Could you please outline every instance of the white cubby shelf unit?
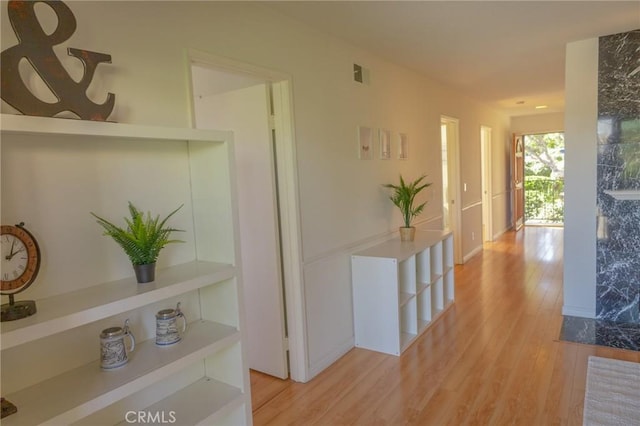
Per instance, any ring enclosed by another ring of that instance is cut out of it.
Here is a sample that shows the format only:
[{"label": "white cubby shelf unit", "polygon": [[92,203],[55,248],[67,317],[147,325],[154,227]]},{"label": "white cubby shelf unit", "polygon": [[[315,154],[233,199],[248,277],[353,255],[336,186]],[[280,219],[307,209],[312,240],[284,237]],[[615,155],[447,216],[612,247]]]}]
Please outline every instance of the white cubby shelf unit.
[{"label": "white cubby shelf unit", "polygon": [[351,256],[354,312],[355,346],[398,356],[443,313],[454,302],[454,282],[453,237],[449,231],[428,231],[418,230],[414,242],[404,242],[394,239],[355,253]]},{"label": "white cubby shelf unit", "polygon": [[[149,413],[147,418],[171,420],[180,425],[252,424],[250,384],[244,341],[243,314],[232,132],[174,128],[2,114],[1,120],[2,202],[2,224],[15,224],[22,220],[41,246],[42,260],[39,276],[29,289],[16,295],[16,300],[36,300],[37,314],[24,319],[1,323],[2,396],[17,406],[18,412],[2,419],[3,426],[52,424],[97,425],[127,424],[127,413]],[[171,218],[171,226],[187,231],[176,236],[185,243],[168,245],[161,253],[154,283],[138,284],[126,256],[110,238],[104,237],[90,210],[115,220],[127,215],[127,199],[143,210],[165,215],[183,203],[183,208]],[[137,343],[126,365],[112,371],[100,370],[100,330],[122,324],[129,318]],[[180,302],[189,324],[180,342],[169,347],[155,346],[155,313]]]}]

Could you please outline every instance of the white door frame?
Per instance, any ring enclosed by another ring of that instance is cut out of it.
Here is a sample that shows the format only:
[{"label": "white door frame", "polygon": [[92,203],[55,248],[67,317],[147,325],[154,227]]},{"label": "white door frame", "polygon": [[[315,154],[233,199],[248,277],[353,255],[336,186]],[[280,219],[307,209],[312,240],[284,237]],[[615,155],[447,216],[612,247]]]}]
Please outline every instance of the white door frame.
[{"label": "white door frame", "polygon": [[[192,63],[244,74],[248,74],[272,83],[275,116],[274,125],[278,140],[276,147],[277,172],[281,234],[283,272],[288,338],[290,378],[295,381],[306,382],[309,378],[306,327],[303,286],[300,220],[297,168],[294,138],[293,99],[291,88],[291,76],[264,68],[192,49],[188,49],[186,64],[188,70],[187,75],[191,80],[190,68]],[[194,99],[192,82],[188,81],[190,100],[189,111],[193,127],[195,126]]]},{"label": "white door frame", "polygon": [[492,203],[493,196],[492,193],[492,127],[481,125],[481,145],[482,177],[482,219],[484,231],[483,241],[493,241],[493,226]]},{"label": "white door frame", "polygon": [[447,152],[449,200],[449,211],[451,230],[453,232],[454,248],[454,263],[459,264],[464,263],[462,247],[462,242],[461,233],[462,229],[461,218],[461,197],[459,173],[460,168],[459,147],[459,121],[457,118],[441,115],[440,123],[447,126]]}]

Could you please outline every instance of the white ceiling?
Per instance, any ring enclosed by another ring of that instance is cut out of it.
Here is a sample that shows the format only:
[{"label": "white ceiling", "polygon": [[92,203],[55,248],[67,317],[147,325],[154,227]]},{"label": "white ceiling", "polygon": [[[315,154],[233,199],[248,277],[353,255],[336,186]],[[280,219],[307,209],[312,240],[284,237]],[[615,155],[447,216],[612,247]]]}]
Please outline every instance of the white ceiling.
[{"label": "white ceiling", "polygon": [[[571,42],[640,28],[640,0],[632,1],[336,1],[262,2],[299,21],[424,74],[441,83],[461,91],[510,115],[523,115],[564,110],[564,72],[565,44]],[[535,105],[548,105],[547,109],[535,110]]]}]

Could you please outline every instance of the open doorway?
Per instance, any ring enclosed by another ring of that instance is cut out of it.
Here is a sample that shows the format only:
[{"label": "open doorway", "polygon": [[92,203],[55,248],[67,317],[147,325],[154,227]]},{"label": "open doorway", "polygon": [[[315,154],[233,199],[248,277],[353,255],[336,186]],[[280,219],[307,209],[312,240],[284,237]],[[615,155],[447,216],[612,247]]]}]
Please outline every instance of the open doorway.
[{"label": "open doorway", "polygon": [[249,368],[280,378],[290,377],[296,381],[307,381],[307,375],[303,323],[304,314],[300,294],[302,284],[299,221],[294,150],[290,82],[288,78],[260,68],[190,50],[190,70],[194,127],[230,130],[234,131],[234,153],[242,266],[244,322]]},{"label": "open doorway", "polygon": [[525,225],[550,226],[562,226],[564,222],[564,133],[560,132],[553,133],[533,134],[523,135],[524,147],[524,215]]},{"label": "open doorway", "polygon": [[285,347],[286,329],[285,300],[281,266],[280,237],[276,181],[277,167],[270,126],[271,84],[254,77],[192,64],[192,74],[196,127],[202,129],[224,129],[234,131],[234,148],[240,243],[242,264],[243,298],[247,332],[249,366],[253,369],[280,378],[288,378],[287,356]]}]

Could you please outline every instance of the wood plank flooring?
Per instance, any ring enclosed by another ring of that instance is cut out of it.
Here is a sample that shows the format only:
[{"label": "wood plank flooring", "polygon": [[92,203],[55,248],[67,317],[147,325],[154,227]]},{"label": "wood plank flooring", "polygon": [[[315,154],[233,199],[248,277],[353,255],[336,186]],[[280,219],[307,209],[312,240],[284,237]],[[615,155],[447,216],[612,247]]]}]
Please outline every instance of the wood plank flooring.
[{"label": "wood plank flooring", "polygon": [[562,318],[562,228],[526,227],[518,232],[508,232],[495,242],[485,244],[484,251],[455,269],[456,303],[399,358],[361,349],[353,349],[307,384],[278,380],[254,371],[251,376],[254,425],[463,425],[581,425],[588,355],[640,362],[640,352],[558,341]]}]

